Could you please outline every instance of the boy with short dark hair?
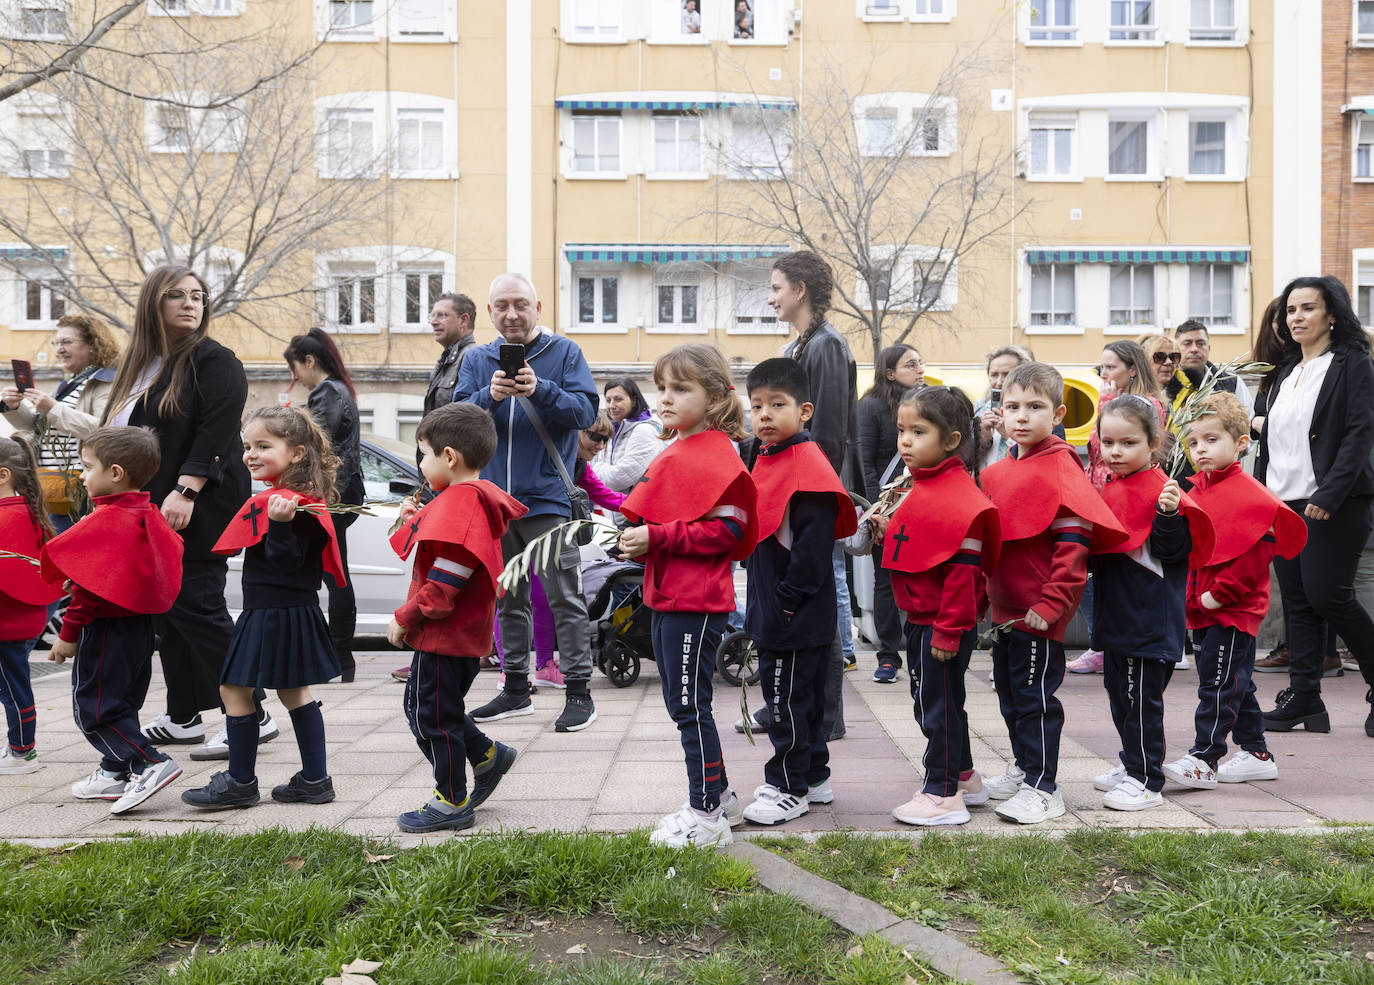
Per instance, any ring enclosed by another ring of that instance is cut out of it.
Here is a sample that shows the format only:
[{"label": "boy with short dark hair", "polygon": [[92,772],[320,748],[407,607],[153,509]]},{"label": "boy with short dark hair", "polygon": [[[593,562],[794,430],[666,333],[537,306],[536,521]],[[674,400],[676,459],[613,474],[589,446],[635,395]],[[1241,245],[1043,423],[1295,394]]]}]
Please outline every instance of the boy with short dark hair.
[{"label": "boy with short dark hair", "polygon": [[835,583],[831,559],[834,542],[855,532],[857,519],[851,501],[828,459],[804,428],[813,411],[806,372],[794,359],[774,358],[758,363],[747,378],[752,430],[762,445],[752,473],[758,496],[759,542],[746,564],[748,575],[745,626],[759,649],[760,683],[772,716],[768,732],[775,751],[765,765],[765,781],[743,812],[745,820],[773,826],[807,814],[810,802],[829,803],[833,798],[823,720],[827,661],[833,636]]},{"label": "boy with short dark hair", "polygon": [[[497,440],[491,414],[473,404],[459,403],[440,407],[425,415],[417,432],[421,471],[435,496],[421,508],[412,498],[402,504],[400,525],[390,542],[402,560],[416,554],[407,600],[396,612],[386,634],[393,645],[413,647],[414,653],[404,695],[405,715],[420,748],[433,767],[436,785],[433,796],[417,810],[400,814],[397,825],[405,832],[467,829],[475,823],[474,809],[486,800],[516,759],[516,750],[485,736],[465,710],[464,699],[478,674],[480,658],[492,651],[498,577],[502,570],[500,539],[510,521],[525,514],[527,508],[479,474],[495,452]],[[474,784],[467,791],[464,758],[473,766]]]},{"label": "boy with short dark hair", "polygon": [[[1274,554],[1292,558],[1304,547],[1307,534],[1305,521],[1259,482],[1243,471],[1239,462],[1250,442],[1250,422],[1241,400],[1231,393],[1219,392],[1205,398],[1203,415],[1193,422],[1185,438],[1198,470],[1190,496],[1212,516],[1216,539],[1209,562],[1189,573],[1186,605],[1187,627],[1194,632],[1194,651],[1199,680],[1194,742],[1187,755],[1162,767],[1167,778],[1190,788],[1213,789],[1219,783],[1277,779],[1277,764],[1266,746],[1264,717],[1254,695],[1255,635],[1271,601],[1269,570]],[[1240,748],[1230,760],[1220,764],[1228,733]]]},{"label": "boy with short dark hair", "polygon": [[1126,535],[1088,480],[1074,449],[1052,431],[1065,415],[1062,376],[1051,366],[1031,361],[1013,368],[1003,386],[1003,425],[1016,446],[1014,455],[982,471],[983,488],[997,507],[1002,525],[1002,550],[988,585],[991,622],[1014,625],[996,637],[992,647],[994,678],[1001,711],[1009,731],[1014,761],[1002,776],[984,781],[992,799],[1006,801],[996,811],[1005,820],[1031,824],[1061,816],[1066,812],[1056,781],[1063,709],[1055,694],[1065,675],[1063,639],[1086,584],[1088,553],[1118,544]]},{"label": "boy with short dark hair", "polygon": [[80,444],[83,480],[95,510],[43,547],[40,572],[51,583],[71,582],[71,600],[49,659],[60,664],[73,656],[73,706],[77,725],[102,756],[99,767],[71,787],[76,798],[114,801],[110,813],[119,814],[131,810],[181,776],[180,768],[151,744],[141,731],[137,716],[150,685],[155,616],[168,611],[181,589],[182,542],[141,487],[154,476],[160,461],[159,443],[150,430],[132,427],[104,427],[96,430]]}]

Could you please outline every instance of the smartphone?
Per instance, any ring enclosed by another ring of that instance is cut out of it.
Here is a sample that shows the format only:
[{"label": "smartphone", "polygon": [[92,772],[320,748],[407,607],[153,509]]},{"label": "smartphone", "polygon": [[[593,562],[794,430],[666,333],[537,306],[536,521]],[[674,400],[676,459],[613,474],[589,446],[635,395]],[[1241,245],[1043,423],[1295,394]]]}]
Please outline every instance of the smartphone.
[{"label": "smartphone", "polygon": [[1002,406],[1002,390],[999,388],[992,388],[990,394],[990,408],[996,410],[1000,410]]},{"label": "smartphone", "polygon": [[502,343],[499,350],[499,368],[508,378],[513,380],[518,374],[525,364],[525,346],[521,344]]},{"label": "smartphone", "polygon": [[31,364],[28,360],[12,359],[12,369],[16,387],[21,393],[34,387],[34,381]]}]

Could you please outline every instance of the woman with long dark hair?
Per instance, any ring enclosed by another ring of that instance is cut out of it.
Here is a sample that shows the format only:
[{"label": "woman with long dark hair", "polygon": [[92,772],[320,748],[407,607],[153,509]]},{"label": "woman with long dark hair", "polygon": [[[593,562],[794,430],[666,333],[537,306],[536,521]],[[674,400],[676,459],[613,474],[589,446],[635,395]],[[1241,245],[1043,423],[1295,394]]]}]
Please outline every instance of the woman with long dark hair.
[{"label": "woman with long dark hair", "polygon": [[[1360,554],[1371,532],[1370,503],[1374,493],[1374,469],[1369,462],[1374,440],[1374,371],[1369,342],[1353,310],[1346,287],[1333,276],[1295,278],[1284,290],[1278,330],[1283,342],[1282,361],[1272,386],[1260,438],[1255,476],[1307,521],[1308,543],[1296,559],[1274,561],[1284,608],[1290,652],[1290,687],[1278,693],[1275,709],[1264,713],[1266,731],[1287,731],[1301,724],[1310,731],[1330,731],[1329,718],[1320,694],[1328,624],[1348,643],[1366,681],[1374,685],[1374,622],[1359,603],[1352,588]],[[1366,719],[1365,732],[1374,738],[1374,709]]]},{"label": "woman with long dark hair", "polygon": [[[340,460],[336,480],[340,503],[358,505],[365,499],[360,452],[360,428],[355,389],[337,346],[330,336],[319,327],[312,327],[307,334],[292,337],[283,355],[295,379],[310,389],[306,408],[330,440],[334,452]],[[329,593],[328,624],[344,683],[351,683],[355,677],[356,667],[352,647],[357,615],[355,591],[350,576],[344,586],[336,586],[331,579],[326,581]],[[344,573],[348,574],[347,529],[357,518],[357,514],[345,513],[333,517]]]},{"label": "woman with long dark hair", "polygon": [[[873,384],[859,401],[859,428],[865,497],[871,502],[877,501],[884,480],[904,472],[897,454],[896,412],[903,396],[910,390],[924,385],[924,367],[919,353],[912,345],[899,344],[883,348],[875,365]],[[882,566],[882,542],[877,542],[872,549],[874,580],[873,612],[877,639],[877,663],[872,680],[883,683],[894,683],[901,665],[904,641],[902,619],[893,599],[890,572]]]},{"label": "woman with long dark hair", "polygon": [[[209,337],[211,306],[207,283],[187,266],[171,264],[152,269],[141,286],[128,346],[119,365],[105,413],[105,424],[149,427],[159,438],[161,466],[146,488],[184,544],[182,586],[171,609],[157,619],[160,658],[167,686],[166,711],[142,727],[146,736],[155,743],[194,744],[206,736],[200,713],[220,706],[219,682],[233,627],[224,598],[228,559],[210,549],[249,495],[249,476],[242,460],[240,426],[247,395],[246,373],[234,353]],[[260,742],[277,736],[277,725],[258,705]],[[207,754],[191,758],[214,758],[210,743]]]},{"label": "woman with long dark hair", "polygon": [[606,486],[617,492],[628,492],[643,477],[651,461],[666,446],[658,439],[662,429],[653,419],[646,401],[635,381],[627,376],[607,381],[603,390],[607,413],[612,423],[612,436],[592,462],[596,474]]}]

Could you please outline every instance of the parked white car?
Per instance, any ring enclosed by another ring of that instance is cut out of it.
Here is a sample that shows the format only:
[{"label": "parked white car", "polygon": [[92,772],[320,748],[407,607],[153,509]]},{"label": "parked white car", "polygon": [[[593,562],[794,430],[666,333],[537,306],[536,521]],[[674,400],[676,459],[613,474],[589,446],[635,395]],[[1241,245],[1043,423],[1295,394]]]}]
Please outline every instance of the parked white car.
[{"label": "parked white car", "polygon": [[[361,442],[361,460],[365,485],[365,500],[370,503],[373,516],[361,515],[348,529],[349,569],[357,600],[357,636],[384,636],[393,613],[405,599],[409,582],[409,563],[400,560],[389,546],[389,530],[397,519],[400,500],[420,483],[414,446],[392,439],[364,433]],[[236,617],[242,606],[241,574],[243,561],[241,555],[230,559],[226,598],[231,614]],[[328,610],[327,590],[322,587],[320,597],[322,609]]]}]

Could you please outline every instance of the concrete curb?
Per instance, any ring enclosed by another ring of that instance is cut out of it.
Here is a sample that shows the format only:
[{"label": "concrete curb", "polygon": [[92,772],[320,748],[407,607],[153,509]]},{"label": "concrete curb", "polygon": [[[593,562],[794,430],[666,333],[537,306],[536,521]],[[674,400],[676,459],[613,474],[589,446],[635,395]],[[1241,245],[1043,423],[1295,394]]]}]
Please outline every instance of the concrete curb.
[{"label": "concrete curb", "polygon": [[770,891],[789,895],[808,908],[823,915],[856,936],[875,934],[906,950],[942,974],[971,985],[1015,985],[1022,980],[997,961],[934,929],[899,917],[880,905],[829,882],[748,841],[736,841],[726,852],[755,866],[759,883]]}]

